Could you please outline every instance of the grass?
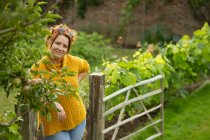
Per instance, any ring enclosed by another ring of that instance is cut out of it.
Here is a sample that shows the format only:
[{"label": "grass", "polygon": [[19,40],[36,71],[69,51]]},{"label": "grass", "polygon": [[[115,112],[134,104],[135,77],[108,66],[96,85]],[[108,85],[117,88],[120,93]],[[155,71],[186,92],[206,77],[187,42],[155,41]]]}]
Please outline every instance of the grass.
[{"label": "grass", "polygon": [[[139,50],[137,49],[129,49],[121,48],[107,47],[105,53],[108,53],[106,54],[105,54],[105,58],[103,58],[103,59],[113,61],[126,56],[126,57],[131,58],[132,58],[133,54],[137,51]],[[101,60],[97,60],[93,63],[90,64],[91,68],[91,72],[96,71],[102,71],[100,70],[102,67],[102,63],[103,63],[102,58]],[[96,69],[100,68],[99,69],[99,70]]]},{"label": "grass", "polygon": [[16,103],[16,99],[14,98],[16,94],[16,93],[15,91],[11,93],[9,97],[7,99],[6,95],[5,90],[4,92],[2,85],[0,88],[0,107],[1,105],[0,110],[0,117],[4,112],[9,111],[14,111],[14,104]]},{"label": "grass", "polygon": [[[210,84],[208,84],[201,89],[195,92],[190,96],[187,98],[177,98],[167,103],[165,107],[165,131],[164,140],[209,140],[210,138],[210,108],[209,110],[210,102],[210,93],[209,95],[210,88]],[[147,131],[134,137],[132,140],[143,140],[150,136],[156,132],[152,128]],[[156,138],[160,140],[162,138]]]}]

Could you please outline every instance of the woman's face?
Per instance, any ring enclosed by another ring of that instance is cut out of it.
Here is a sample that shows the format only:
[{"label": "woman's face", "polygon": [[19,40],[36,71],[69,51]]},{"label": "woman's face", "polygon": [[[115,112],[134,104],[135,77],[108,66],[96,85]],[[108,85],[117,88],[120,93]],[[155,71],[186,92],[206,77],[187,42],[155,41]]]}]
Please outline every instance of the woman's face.
[{"label": "woman's face", "polygon": [[69,40],[66,36],[62,35],[58,35],[56,39],[54,41],[50,49],[50,51],[52,54],[54,58],[59,60],[63,58],[68,52],[68,48]]}]

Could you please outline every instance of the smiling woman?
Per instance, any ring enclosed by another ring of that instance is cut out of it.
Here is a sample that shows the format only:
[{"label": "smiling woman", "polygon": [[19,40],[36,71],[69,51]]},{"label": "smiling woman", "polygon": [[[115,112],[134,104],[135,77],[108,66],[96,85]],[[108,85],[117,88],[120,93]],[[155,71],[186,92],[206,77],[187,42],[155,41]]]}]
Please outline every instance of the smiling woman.
[{"label": "smiling woman", "polygon": [[59,63],[61,62],[63,57],[68,53],[68,46],[69,46],[68,44],[69,40],[66,36],[62,35],[58,35],[57,37],[50,48],[50,51],[53,57],[50,57],[50,59],[52,62]]},{"label": "smiling woman", "polygon": [[[78,57],[69,54],[71,44],[76,40],[76,32],[65,25],[61,24],[51,28],[51,35],[47,36],[46,41],[46,45],[48,50],[51,55],[49,56],[45,56],[38,62],[32,66],[31,70],[41,72],[45,71],[51,73],[49,72],[57,71],[58,75],[52,79],[51,79],[49,74],[45,74],[41,75],[41,74],[34,76],[34,78],[31,82],[38,79],[43,78],[51,80],[57,84],[61,84],[57,80],[63,80],[67,82],[71,85],[76,89],[76,95],[58,95],[58,102],[55,102],[55,105],[59,111],[52,110],[51,112],[52,119],[49,121],[46,116],[41,116],[41,121],[44,125],[44,130],[45,140],[81,140],[82,138],[86,123],[86,110],[84,105],[77,91],[79,83],[87,74],[89,70],[89,65],[87,61]],[[68,72],[73,72],[77,74],[73,76],[71,75],[65,75],[63,68],[67,69]],[[46,61],[51,62],[46,64]]]}]

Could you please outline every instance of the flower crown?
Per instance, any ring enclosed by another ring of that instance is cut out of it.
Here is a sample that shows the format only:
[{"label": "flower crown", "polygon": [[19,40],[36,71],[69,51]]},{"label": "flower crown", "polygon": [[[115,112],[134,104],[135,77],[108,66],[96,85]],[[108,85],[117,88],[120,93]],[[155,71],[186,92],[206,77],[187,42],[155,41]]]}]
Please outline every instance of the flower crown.
[{"label": "flower crown", "polygon": [[64,24],[59,24],[61,25],[57,25],[50,28],[50,36],[49,34],[46,38],[46,44],[48,48],[51,47],[52,43],[53,43],[57,36],[61,34],[67,36],[69,38],[70,42],[69,41],[69,46],[76,41],[77,37],[77,34],[75,30],[71,29],[67,26]]}]

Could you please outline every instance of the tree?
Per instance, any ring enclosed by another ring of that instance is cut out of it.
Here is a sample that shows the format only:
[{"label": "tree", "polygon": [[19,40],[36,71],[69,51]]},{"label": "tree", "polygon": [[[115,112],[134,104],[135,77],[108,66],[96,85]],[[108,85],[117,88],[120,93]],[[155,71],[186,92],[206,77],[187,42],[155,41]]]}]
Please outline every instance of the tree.
[{"label": "tree", "polygon": [[[50,6],[46,5],[47,3],[43,1],[35,0],[2,0],[0,3],[0,57],[0,85],[3,85],[6,95],[9,96],[12,90],[15,88],[21,89],[18,95],[19,97],[26,89],[27,79],[29,79],[30,75],[28,70],[31,66],[34,63],[42,57],[43,52],[39,51],[45,47],[44,36],[48,35],[47,25],[51,22],[55,22],[57,18],[61,18],[60,16],[51,12],[57,3],[55,3]],[[8,123],[0,123],[0,129],[1,133],[0,138],[7,139],[7,138],[17,134],[15,130],[19,127],[13,124],[18,117],[22,115],[20,112],[13,120]],[[19,101],[22,99],[17,97]],[[45,8],[43,11],[43,7]]]}]

